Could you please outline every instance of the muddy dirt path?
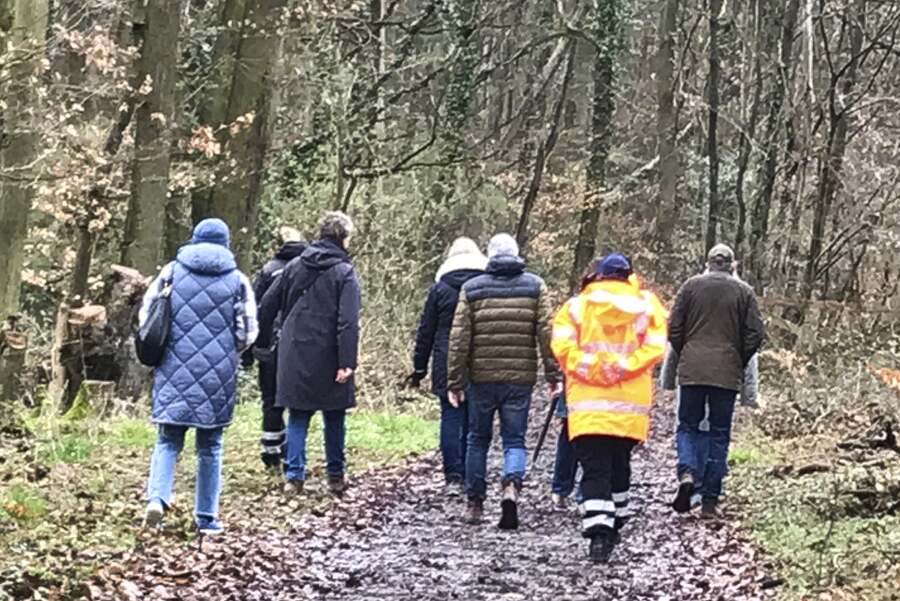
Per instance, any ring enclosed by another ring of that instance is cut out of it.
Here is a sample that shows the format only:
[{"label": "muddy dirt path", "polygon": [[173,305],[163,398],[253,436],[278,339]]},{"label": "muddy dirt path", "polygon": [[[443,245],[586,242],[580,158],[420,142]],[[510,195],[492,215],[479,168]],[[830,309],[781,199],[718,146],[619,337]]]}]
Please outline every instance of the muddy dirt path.
[{"label": "muddy dirt path", "polygon": [[[549,483],[553,454],[552,433],[537,467],[530,470],[520,506],[521,529],[512,533],[499,531],[499,448],[491,450],[492,478],[484,524],[473,527],[462,522],[463,499],[443,497],[438,456],[432,454],[401,467],[358,476],[346,496],[323,511],[298,514],[289,533],[262,529],[258,519],[232,525],[224,537],[172,553],[171,549],[144,547],[98,577],[91,588],[93,598],[161,599],[360,600],[392,599],[447,600],[642,600],[762,600],[763,571],[753,547],[731,519],[716,523],[701,522],[696,516],[675,516],[667,505],[673,488],[672,419],[661,409],[655,416],[652,440],[635,451],[632,501],[636,516],[623,532],[623,539],[608,566],[595,566],[586,559],[586,542],[579,537],[576,507],[563,511],[550,508]],[[542,402],[532,411],[537,419],[544,413]],[[530,437],[537,438],[535,423]]]}]

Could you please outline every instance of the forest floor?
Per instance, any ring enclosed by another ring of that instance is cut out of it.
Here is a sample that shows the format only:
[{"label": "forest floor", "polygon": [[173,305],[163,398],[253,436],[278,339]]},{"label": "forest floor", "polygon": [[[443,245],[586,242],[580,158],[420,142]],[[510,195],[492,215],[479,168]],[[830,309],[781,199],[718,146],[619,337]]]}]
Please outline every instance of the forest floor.
[{"label": "forest floor", "polygon": [[[669,507],[674,472],[671,407],[656,410],[652,440],[635,452],[633,494],[636,516],[628,526],[610,565],[594,566],[586,558],[586,543],[578,534],[579,519],[575,507],[563,511],[551,509],[548,498],[553,449],[552,436],[537,466],[533,466],[523,493],[520,530],[510,533],[497,530],[499,448],[492,449],[492,484],[483,525],[471,526],[461,521],[464,500],[443,495],[438,454],[430,453],[397,466],[377,468],[355,475],[344,498],[328,501],[320,479],[313,478],[306,497],[285,506],[274,480],[258,505],[226,516],[229,531],[220,538],[186,542],[142,533],[135,547],[97,574],[88,585],[91,599],[261,599],[315,599],[528,600],[557,599],[749,600],[764,598],[763,589],[773,583],[754,547],[738,524],[735,514],[726,510],[726,520],[702,523],[695,514],[676,516]],[[287,506],[287,528],[272,527],[271,516],[283,514]],[[538,421],[546,408],[537,402],[531,415]],[[532,443],[538,429],[536,420],[531,427]]]}]

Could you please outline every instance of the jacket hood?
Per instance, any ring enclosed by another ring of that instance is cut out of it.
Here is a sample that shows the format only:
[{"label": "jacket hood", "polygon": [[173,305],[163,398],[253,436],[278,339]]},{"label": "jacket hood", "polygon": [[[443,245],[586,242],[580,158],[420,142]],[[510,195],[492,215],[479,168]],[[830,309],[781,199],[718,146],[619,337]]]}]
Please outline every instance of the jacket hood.
[{"label": "jacket hood", "polygon": [[237,266],[233,253],[227,248],[216,243],[203,242],[184,246],[178,251],[176,261],[194,273],[208,275],[219,275],[235,270]]},{"label": "jacket hood", "polygon": [[437,271],[435,279],[436,282],[442,281],[445,276],[457,271],[471,271],[484,272],[488,263],[488,259],[481,253],[473,254],[459,254],[447,258]]},{"label": "jacket hood", "polygon": [[462,269],[449,272],[440,279],[441,282],[459,291],[465,283],[471,279],[483,274],[484,270],[468,269]]},{"label": "jacket hood", "polygon": [[597,281],[588,285],[580,295],[591,308],[592,315],[602,315],[605,321],[611,325],[621,325],[630,324],[640,317],[650,314],[654,309],[653,305],[642,293],[636,279],[627,282],[612,280]]},{"label": "jacket hood", "polygon": [[493,257],[489,260],[486,270],[487,273],[500,276],[513,276],[521,274],[525,271],[525,260],[519,257],[509,254],[501,254]]},{"label": "jacket hood", "polygon": [[307,268],[315,270],[326,270],[340,263],[349,263],[350,261],[348,253],[336,243],[326,239],[317,241],[307,247],[303,252],[300,259]]},{"label": "jacket hood", "polygon": [[279,249],[275,256],[276,259],[283,261],[288,262],[297,257],[301,256],[308,246],[305,242],[287,242]]}]

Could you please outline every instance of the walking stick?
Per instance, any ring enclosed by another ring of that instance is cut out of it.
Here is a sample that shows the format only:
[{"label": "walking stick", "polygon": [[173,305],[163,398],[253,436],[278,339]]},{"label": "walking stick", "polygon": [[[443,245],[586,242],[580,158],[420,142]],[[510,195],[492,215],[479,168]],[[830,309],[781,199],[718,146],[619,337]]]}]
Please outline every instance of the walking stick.
[{"label": "walking stick", "polygon": [[561,399],[561,395],[554,395],[551,400],[550,408],[542,428],[532,459],[532,464],[536,464],[540,452],[547,435],[550,425],[555,414],[556,408]]}]

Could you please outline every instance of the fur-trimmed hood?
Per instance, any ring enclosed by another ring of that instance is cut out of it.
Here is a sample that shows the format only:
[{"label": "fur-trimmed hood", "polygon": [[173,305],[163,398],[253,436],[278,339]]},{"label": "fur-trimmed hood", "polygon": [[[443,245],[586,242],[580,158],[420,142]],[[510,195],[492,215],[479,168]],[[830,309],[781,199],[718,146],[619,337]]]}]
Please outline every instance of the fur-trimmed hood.
[{"label": "fur-trimmed hood", "polygon": [[483,272],[487,266],[488,260],[484,255],[480,254],[461,254],[452,256],[446,259],[437,271],[435,278],[435,282],[439,282],[446,275],[452,272],[459,271],[479,271]]}]

